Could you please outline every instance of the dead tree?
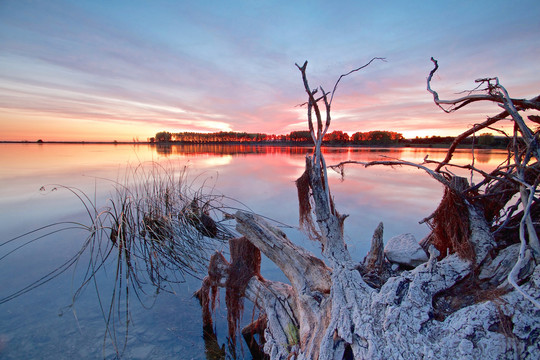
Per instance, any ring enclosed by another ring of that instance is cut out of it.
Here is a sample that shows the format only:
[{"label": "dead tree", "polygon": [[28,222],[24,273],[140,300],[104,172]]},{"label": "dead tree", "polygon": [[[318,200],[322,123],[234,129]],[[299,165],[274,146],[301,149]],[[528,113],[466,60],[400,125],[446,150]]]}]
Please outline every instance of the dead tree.
[{"label": "dead tree", "polygon": [[[366,166],[383,165],[413,166],[426,172],[446,188],[442,203],[432,216],[425,219],[434,230],[423,242],[430,259],[415,267],[393,266],[388,252],[383,256],[383,224],[375,230],[370,252],[363,262],[354,262],[342,237],[346,215],[337,212],[328,183],[327,165],[321,151],[322,140],[331,123],[331,104],[339,81],[345,76],[364,68],[376,59],[372,59],[369,63],[340,77],[330,94],[322,88],[310,88],[306,71],[308,62],[298,66],[308,99],[306,103],[308,127],[314,142],[313,154],[306,157],[305,173],[297,180],[301,225],[322,247],[322,260],[291,242],[284,233],[257,215],[244,212],[236,212],[237,229],[255,249],[250,254],[260,250],[283,271],[291,284],[265,280],[256,268],[251,270],[249,278],[244,276],[240,294],[254,302],[264,316],[264,352],[272,359],[328,359],[489,358],[534,358],[539,352],[540,317],[537,308],[540,295],[540,268],[537,264],[538,202],[537,198],[538,164],[530,160],[538,157],[537,137],[516,114],[525,109],[540,109],[538,98],[527,100],[511,99],[499,82],[492,79],[481,80],[487,87],[487,95],[470,94],[453,102],[440,100],[437,93],[431,89],[430,82],[438,63],[428,77],[428,88],[439,107],[449,103],[456,110],[473,101],[485,100],[500,103],[505,109],[497,118],[512,117],[516,124],[513,152],[514,162],[502,166],[489,174],[470,167],[485,179],[478,184],[469,184],[466,179],[453,176],[449,169],[452,151],[466,135],[458,137],[445,161],[436,163],[426,159],[422,165],[389,159],[362,164]],[[237,284],[238,271],[233,264],[239,262],[234,257],[230,263],[219,253],[211,261],[209,274],[198,293],[203,305],[205,325],[211,325],[211,300],[219,287],[227,287],[230,282]],[[500,237],[507,229],[519,233],[517,244]],[[475,128],[472,133],[494,124],[495,119]],[[345,162],[332,167],[343,170]],[[234,256],[246,256],[230,249]],[[510,202],[519,194],[518,204]],[[236,326],[234,321],[229,321],[229,326]]]}]

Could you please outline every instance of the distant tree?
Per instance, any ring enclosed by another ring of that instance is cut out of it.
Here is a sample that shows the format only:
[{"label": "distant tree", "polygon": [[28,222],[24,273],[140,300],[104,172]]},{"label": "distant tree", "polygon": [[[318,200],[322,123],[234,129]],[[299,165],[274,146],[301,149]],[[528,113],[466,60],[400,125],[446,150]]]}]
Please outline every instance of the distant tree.
[{"label": "distant tree", "polygon": [[167,142],[171,141],[172,135],[170,132],[163,131],[161,132],[156,133],[155,138],[156,141],[159,142]]},{"label": "distant tree", "polygon": [[455,137],[448,136],[444,137],[438,136],[430,136],[432,137],[427,136],[423,138],[421,137],[416,136],[414,139],[410,139],[410,143],[417,144],[450,144],[454,141]]},{"label": "distant tree", "polygon": [[361,143],[364,139],[363,137],[364,133],[360,132],[355,132],[350,138],[350,140],[354,143]]},{"label": "distant tree", "polygon": [[379,145],[388,145],[397,143],[403,140],[404,138],[402,134],[397,132],[376,130],[377,131],[361,132],[356,132],[350,137],[350,141],[356,144]]},{"label": "distant tree", "polygon": [[341,131],[337,130],[332,132],[325,135],[323,141],[333,143],[333,144],[340,143],[348,142],[349,140],[349,136],[348,134]]},{"label": "distant tree", "polygon": [[310,132],[308,131],[294,131],[290,133],[289,136],[290,141],[297,142],[310,142],[312,141]]},{"label": "distant tree", "polygon": [[43,140],[42,139],[38,139],[37,142],[37,143],[42,144],[43,142]]},{"label": "distant tree", "polygon": [[478,138],[478,144],[481,145],[485,146],[489,146],[493,145],[495,141],[494,136],[493,134],[489,133],[482,133],[484,134],[480,134]]},{"label": "distant tree", "polygon": [[385,131],[371,131],[370,134],[369,142],[372,144],[377,145],[386,145],[391,143],[391,137],[389,133]]}]

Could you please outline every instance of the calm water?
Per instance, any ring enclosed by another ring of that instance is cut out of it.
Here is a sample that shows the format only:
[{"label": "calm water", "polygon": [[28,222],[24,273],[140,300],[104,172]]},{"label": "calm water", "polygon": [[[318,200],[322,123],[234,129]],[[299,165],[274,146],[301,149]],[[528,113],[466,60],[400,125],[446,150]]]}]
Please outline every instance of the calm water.
[{"label": "calm water", "polygon": [[[111,180],[121,181],[127,169],[149,161],[155,161],[180,169],[187,165],[189,178],[197,187],[204,183],[207,190],[223,194],[240,201],[254,211],[293,227],[284,229],[292,240],[319,254],[317,246],[294,228],[298,222],[297,198],[294,182],[303,172],[306,148],[239,146],[190,146],[154,147],[143,145],[0,144],[0,243],[31,230],[58,221],[87,221],[80,200],[58,185],[76,187],[85,192],[100,206],[104,205],[112,190]],[[73,308],[67,308],[85,267],[81,265],[38,288],[0,306],[0,359],[29,359],[114,358],[114,349],[108,340],[104,342],[105,325],[94,287],[89,286]],[[413,233],[419,241],[430,229],[417,223],[433,211],[441,199],[442,187],[419,169],[401,168],[348,166],[343,182],[338,174],[329,171],[332,191],[339,211],[350,215],[345,224],[348,247],[355,259],[361,261],[368,250],[372,233],[380,221],[385,222],[384,239],[403,233]],[[131,323],[124,358],[161,358],[206,359],[200,309],[192,294],[200,285],[200,280],[188,278],[186,283],[174,287],[175,294],[160,294],[149,311],[136,301],[131,301]],[[15,253],[0,260],[0,298],[7,296],[38,279],[65,261],[78,250],[86,234],[80,231],[66,231],[32,242]],[[442,159],[445,151],[434,149],[364,149],[332,148],[325,151],[327,163],[333,164],[346,160],[376,160],[383,156],[419,162],[428,154],[431,159]],[[504,153],[496,151],[481,151],[475,155],[476,166],[489,170],[504,159]],[[263,261],[262,276],[285,281],[283,276],[269,261]],[[107,296],[114,273],[105,271],[98,276],[102,296]],[[218,342],[225,343],[225,316],[222,311],[217,314]],[[461,151],[453,157],[456,162],[463,164],[470,162],[470,151]],[[0,259],[17,245],[9,244],[0,247]],[[145,305],[152,304],[150,299],[145,299]]]}]

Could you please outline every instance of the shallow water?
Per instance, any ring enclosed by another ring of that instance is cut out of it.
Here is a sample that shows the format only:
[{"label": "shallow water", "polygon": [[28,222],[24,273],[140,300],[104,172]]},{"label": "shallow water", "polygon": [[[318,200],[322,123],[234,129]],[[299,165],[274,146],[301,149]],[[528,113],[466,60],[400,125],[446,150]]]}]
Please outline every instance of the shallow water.
[{"label": "shallow water", "polygon": [[[294,182],[302,173],[308,148],[209,145],[160,147],[144,145],[56,144],[0,144],[0,243],[26,232],[59,221],[89,221],[81,202],[62,185],[81,189],[99,206],[104,206],[112,191],[114,182],[122,183],[127,171],[143,163],[153,161],[180,170],[187,166],[188,179],[197,187],[233,198],[256,212],[293,227],[284,229],[291,239],[319,255],[318,246],[294,228],[298,222],[297,196]],[[67,271],[53,280],[0,306],[0,359],[40,358],[45,359],[114,358],[115,352],[110,340],[104,339],[105,323],[99,304],[95,286],[89,286],[71,308],[71,298],[85,269],[83,258],[78,267]],[[412,233],[419,240],[429,232],[427,225],[417,223],[432,213],[441,198],[443,187],[417,168],[363,167],[351,165],[346,168],[344,181],[336,172],[329,171],[331,190],[340,213],[349,214],[345,227],[348,246],[354,259],[360,261],[367,252],[372,234],[380,220],[385,223],[384,239],[403,233]],[[200,280],[188,277],[185,283],[173,287],[174,294],[163,293],[154,298],[150,296],[143,299],[145,304],[155,302],[148,311],[135,298],[130,304],[130,323],[127,344],[123,358],[156,358],[206,359],[200,307],[191,294],[200,286]],[[81,229],[57,233],[29,244],[0,261],[0,299],[39,279],[78,251],[86,235]],[[445,152],[439,149],[395,149],[331,148],[325,150],[326,162],[331,165],[345,160],[371,161],[387,157],[419,162],[428,154],[430,159],[443,159]],[[506,158],[504,152],[484,150],[475,154],[475,165],[488,170]],[[111,295],[114,272],[108,269],[97,276],[101,298],[106,300]],[[283,275],[268,260],[263,260],[262,275],[271,279],[285,281]],[[225,343],[226,327],[222,301],[216,323],[219,344]],[[464,164],[471,162],[470,151],[461,150],[453,157],[457,163]],[[22,243],[13,242],[0,247],[0,258]],[[246,347],[243,356],[248,357]]]}]

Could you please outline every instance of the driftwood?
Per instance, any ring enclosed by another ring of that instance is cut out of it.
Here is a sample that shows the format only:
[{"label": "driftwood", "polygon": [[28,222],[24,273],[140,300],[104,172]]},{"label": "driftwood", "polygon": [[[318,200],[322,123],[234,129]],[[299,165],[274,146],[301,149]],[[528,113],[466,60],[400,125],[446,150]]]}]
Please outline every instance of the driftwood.
[{"label": "driftwood", "polygon": [[[512,100],[496,80],[487,79],[487,95],[471,95],[452,101],[441,100],[429,83],[438,66],[434,59],[435,68],[428,77],[428,87],[437,105],[454,105],[452,111],[474,101],[493,101],[505,107],[505,116],[511,116],[517,124],[513,151],[514,163],[502,166],[490,174],[480,173],[484,178],[480,185],[469,184],[466,179],[455,177],[448,169],[455,143],[444,162],[413,164],[398,160],[387,160],[360,164],[365,166],[386,165],[414,166],[425,171],[446,188],[439,208],[426,220],[433,230],[422,243],[429,254],[429,261],[410,269],[405,269],[384,259],[382,222],[375,231],[370,251],[362,262],[354,262],[347,249],[343,234],[345,215],[339,214],[333,201],[327,179],[327,166],[321,151],[322,140],[331,123],[330,109],[337,82],[330,96],[320,87],[321,95],[316,97],[318,89],[310,89],[306,73],[307,62],[299,67],[307,96],[308,127],[315,145],[312,155],[306,157],[306,172],[297,182],[300,204],[301,227],[322,244],[322,260],[290,241],[284,233],[259,216],[241,211],[235,214],[237,231],[281,269],[291,284],[265,280],[256,269],[243,279],[242,294],[258,307],[263,317],[243,331],[243,336],[265,324],[261,347],[270,359],[366,359],[461,358],[466,359],[537,358],[539,352],[540,320],[540,272],[538,248],[538,218],[530,215],[537,213],[538,166],[531,159],[538,161],[538,135],[514,117],[522,109],[540,109],[538,98],[527,100]],[[227,287],[231,276],[238,277],[233,269],[234,257],[230,264],[220,253],[212,258],[207,278],[198,294],[202,300],[205,326],[211,326],[210,306],[212,289]],[[517,233],[517,243],[507,242],[499,236],[506,231]],[[345,163],[334,166],[342,172]],[[327,114],[324,122],[320,104]],[[509,231],[509,224],[519,227]],[[518,203],[509,203],[518,196]]]}]

